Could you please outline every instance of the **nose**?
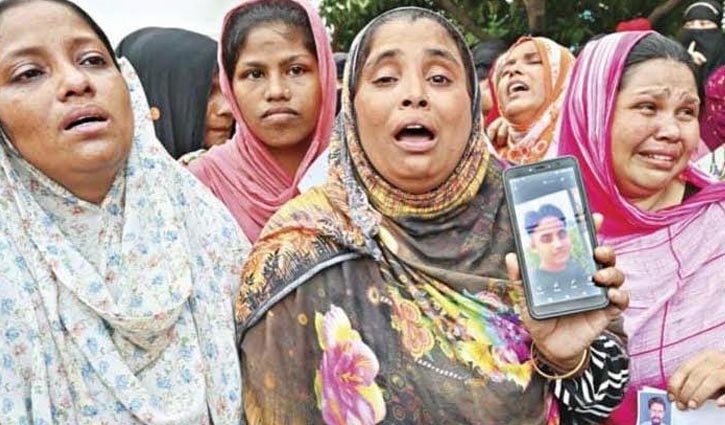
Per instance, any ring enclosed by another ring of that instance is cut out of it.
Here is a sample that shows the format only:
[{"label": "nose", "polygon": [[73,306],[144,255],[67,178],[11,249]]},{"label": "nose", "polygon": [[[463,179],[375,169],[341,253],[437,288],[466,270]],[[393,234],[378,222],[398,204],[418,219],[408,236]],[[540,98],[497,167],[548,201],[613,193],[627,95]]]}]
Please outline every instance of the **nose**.
[{"label": "nose", "polygon": [[231,108],[229,103],[225,97],[221,95],[216,96],[214,100],[214,108],[215,114],[222,117],[226,117],[231,118],[232,114]]},{"label": "nose", "polygon": [[409,83],[405,86],[406,94],[403,98],[401,104],[402,108],[408,108],[425,109],[429,107],[425,85],[422,78],[416,77],[411,77]]},{"label": "nose", "polygon": [[65,66],[58,67],[56,72],[58,73],[60,80],[58,97],[61,101],[65,101],[74,96],[83,96],[90,95],[95,93],[95,88],[87,73],[73,64],[68,64]]},{"label": "nose", "polygon": [[556,248],[557,249],[563,246],[563,242],[562,239],[559,238],[556,234],[553,238],[552,243],[552,247]]},{"label": "nose", "polygon": [[271,73],[268,82],[266,90],[266,100],[272,102],[277,101],[281,101],[290,100],[291,93],[284,76],[273,73]]},{"label": "nose", "polygon": [[679,140],[681,135],[681,130],[679,124],[674,117],[662,117],[657,124],[655,139],[663,141],[671,142],[675,142]]}]

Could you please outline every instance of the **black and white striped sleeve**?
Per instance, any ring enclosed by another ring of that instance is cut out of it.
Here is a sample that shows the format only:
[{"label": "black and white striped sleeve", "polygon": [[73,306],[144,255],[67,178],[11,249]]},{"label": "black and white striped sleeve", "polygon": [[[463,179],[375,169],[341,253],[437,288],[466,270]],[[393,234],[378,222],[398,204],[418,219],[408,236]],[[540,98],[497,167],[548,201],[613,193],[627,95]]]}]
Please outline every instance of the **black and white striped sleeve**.
[{"label": "black and white striped sleeve", "polygon": [[555,396],[559,401],[562,424],[599,424],[606,420],[624,398],[625,387],[629,379],[629,358],[622,340],[609,332],[605,332],[594,340],[590,348],[590,359],[588,367],[583,373],[576,377],[558,380],[554,380],[550,382]]}]

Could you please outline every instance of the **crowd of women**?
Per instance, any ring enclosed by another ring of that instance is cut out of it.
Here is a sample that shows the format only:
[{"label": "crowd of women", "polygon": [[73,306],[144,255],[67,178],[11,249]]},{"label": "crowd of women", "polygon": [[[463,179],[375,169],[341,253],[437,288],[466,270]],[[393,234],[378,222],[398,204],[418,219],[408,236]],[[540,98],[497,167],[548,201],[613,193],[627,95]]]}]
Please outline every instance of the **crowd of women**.
[{"label": "crowd of women", "polygon": [[[357,36],[341,68],[318,12],[304,0],[243,0],[225,15],[219,42],[181,29],[145,28],[129,35],[114,49],[94,20],[69,0],[5,0],[0,3],[0,423],[5,424],[583,424],[635,424],[639,388],[660,387],[680,409],[697,409],[710,399],[725,411],[725,278],[725,184],[693,164],[698,157],[711,158],[725,140],[722,3],[700,0],[687,7],[681,43],[652,31],[627,31],[599,36],[575,55],[551,39],[525,36],[509,47],[497,41],[469,50],[462,35],[441,14],[415,7],[398,8],[375,17]],[[596,284],[607,289],[609,307],[547,320],[532,320],[525,306],[509,213],[503,196],[502,171],[512,164],[528,163],[567,154],[578,159],[593,212],[599,212]]]}]

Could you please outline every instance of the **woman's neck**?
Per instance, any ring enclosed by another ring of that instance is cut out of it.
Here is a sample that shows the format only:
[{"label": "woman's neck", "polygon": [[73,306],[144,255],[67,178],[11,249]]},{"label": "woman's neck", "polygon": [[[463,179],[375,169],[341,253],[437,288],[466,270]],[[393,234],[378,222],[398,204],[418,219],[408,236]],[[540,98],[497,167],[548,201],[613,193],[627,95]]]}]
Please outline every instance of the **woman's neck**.
[{"label": "woman's neck", "polygon": [[684,181],[677,179],[673,181],[661,191],[653,195],[643,198],[631,198],[627,200],[639,208],[644,211],[657,211],[681,204],[683,200],[686,186]]},{"label": "woman's neck", "polygon": [[292,146],[280,148],[272,147],[267,146],[271,154],[274,159],[287,174],[292,178],[295,176],[310,146],[311,141],[305,141]]}]

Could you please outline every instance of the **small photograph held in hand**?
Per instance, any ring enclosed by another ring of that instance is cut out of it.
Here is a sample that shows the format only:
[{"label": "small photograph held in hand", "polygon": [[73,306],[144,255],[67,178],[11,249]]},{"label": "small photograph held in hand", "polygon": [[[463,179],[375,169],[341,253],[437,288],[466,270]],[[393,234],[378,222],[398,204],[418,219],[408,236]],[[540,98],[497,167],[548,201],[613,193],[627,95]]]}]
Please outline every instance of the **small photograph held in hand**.
[{"label": "small photograph held in hand", "polygon": [[652,390],[651,391],[643,390],[638,392],[638,414],[637,425],[672,425],[671,416],[672,418],[672,405],[664,391]]}]

